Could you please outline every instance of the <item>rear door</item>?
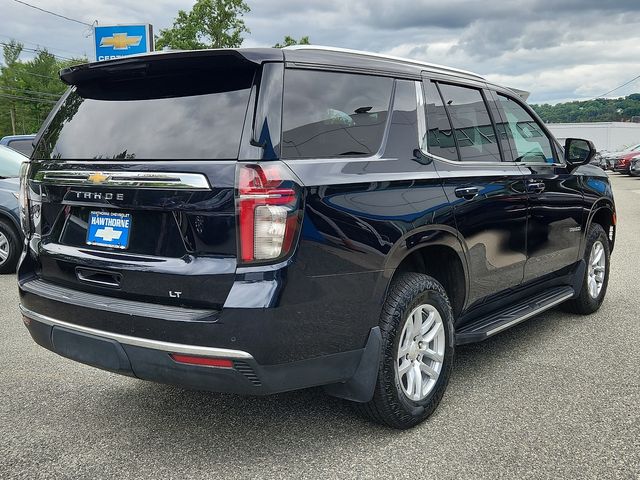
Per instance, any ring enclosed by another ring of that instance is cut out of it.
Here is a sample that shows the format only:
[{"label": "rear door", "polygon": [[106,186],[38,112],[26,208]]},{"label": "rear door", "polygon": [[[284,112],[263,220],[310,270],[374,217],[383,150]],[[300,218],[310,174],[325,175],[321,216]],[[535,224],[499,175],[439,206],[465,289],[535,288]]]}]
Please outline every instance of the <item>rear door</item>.
[{"label": "rear door", "polygon": [[121,72],[116,68],[85,74],[70,91],[41,134],[34,155],[30,174],[33,187],[39,192],[32,209],[34,238],[31,243],[32,272],[47,282],[105,295],[170,305],[221,307],[233,283],[236,266],[236,216],[234,196],[236,166],[257,66],[253,63],[222,56],[190,63],[169,57],[142,63],[138,70],[130,65]]},{"label": "rear door", "polygon": [[526,253],[525,239],[527,196],[524,190],[522,173],[517,165],[503,160],[503,147],[493,124],[494,107],[480,84],[453,84],[444,79],[437,82],[425,80],[427,110],[428,150],[433,157],[438,173],[442,179],[446,194],[454,209],[457,228],[466,243],[471,277],[469,297],[470,304],[502,291],[518,286],[522,282]]},{"label": "rear door", "polygon": [[521,101],[505,93],[497,93],[496,100],[503,123],[502,127],[507,135],[511,149],[511,155],[524,173],[529,205],[529,216],[527,228],[527,254],[528,258],[525,268],[524,280],[529,281],[560,270],[572,265],[577,261],[581,236],[583,194],[577,176],[570,173],[565,164],[560,160],[557,146],[544,127]]}]

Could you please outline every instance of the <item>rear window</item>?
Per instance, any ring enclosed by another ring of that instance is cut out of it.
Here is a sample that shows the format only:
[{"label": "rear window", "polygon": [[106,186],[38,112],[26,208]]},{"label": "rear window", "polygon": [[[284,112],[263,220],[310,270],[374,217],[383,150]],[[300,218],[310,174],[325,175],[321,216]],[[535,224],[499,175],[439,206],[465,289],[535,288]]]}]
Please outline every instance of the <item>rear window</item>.
[{"label": "rear window", "polygon": [[285,71],[283,110],[282,156],[286,158],[310,158],[344,156],[365,156],[375,154],[380,148],[388,114],[393,82],[391,78],[342,73],[291,69]]},{"label": "rear window", "polygon": [[215,76],[187,72],[169,77],[104,82],[74,87],[47,126],[36,149],[34,159],[107,159],[111,160],[196,159],[233,159],[237,157],[254,72],[244,72],[228,72]]},{"label": "rear window", "polygon": [[32,139],[25,139],[21,140],[13,140],[8,142],[7,146],[27,156],[30,156],[33,150]]}]

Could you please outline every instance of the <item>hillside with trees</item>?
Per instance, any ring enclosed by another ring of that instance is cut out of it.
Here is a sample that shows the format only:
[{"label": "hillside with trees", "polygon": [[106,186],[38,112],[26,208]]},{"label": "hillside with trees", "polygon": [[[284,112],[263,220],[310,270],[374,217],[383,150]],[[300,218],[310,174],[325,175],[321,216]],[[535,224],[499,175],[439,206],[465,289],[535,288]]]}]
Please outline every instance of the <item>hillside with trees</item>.
[{"label": "hillside with trees", "polygon": [[640,93],[635,93],[628,96],[614,99],[598,99],[583,101],[576,101],[554,104],[556,105],[544,104],[535,104],[531,105],[541,118],[547,123],[601,122],[610,121],[632,121],[633,117],[637,117],[640,121]]}]

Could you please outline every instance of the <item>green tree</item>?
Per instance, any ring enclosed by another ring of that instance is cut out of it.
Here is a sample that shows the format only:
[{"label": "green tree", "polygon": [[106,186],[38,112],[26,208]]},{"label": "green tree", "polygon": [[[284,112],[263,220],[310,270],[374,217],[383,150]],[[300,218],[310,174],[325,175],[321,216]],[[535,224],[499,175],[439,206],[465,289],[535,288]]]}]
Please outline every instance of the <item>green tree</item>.
[{"label": "green tree", "polygon": [[161,30],[159,35],[156,39],[156,48],[188,49],[223,48],[227,47],[234,48],[239,47],[243,41],[242,34],[249,31],[244,22],[243,15],[251,10],[243,0],[198,0],[189,13],[181,9],[171,28]]},{"label": "green tree", "polygon": [[277,48],[282,48],[294,45],[309,45],[310,43],[309,36],[304,36],[299,39],[301,40],[297,40],[289,35],[286,35],[282,44],[277,43],[272,47]]},{"label": "green tree", "polygon": [[3,54],[4,62],[9,68],[13,65],[18,61],[19,57],[23,50],[24,46],[20,43],[12,39],[9,43],[3,45]]},{"label": "green tree", "polygon": [[36,132],[45,118],[67,87],[59,78],[58,74],[60,69],[78,63],[87,62],[86,58],[69,61],[60,61],[53,55],[44,49],[37,52],[34,58],[27,61],[21,61],[22,45],[12,40],[3,49],[3,55],[4,65],[0,66],[0,137],[15,133],[19,134]]}]

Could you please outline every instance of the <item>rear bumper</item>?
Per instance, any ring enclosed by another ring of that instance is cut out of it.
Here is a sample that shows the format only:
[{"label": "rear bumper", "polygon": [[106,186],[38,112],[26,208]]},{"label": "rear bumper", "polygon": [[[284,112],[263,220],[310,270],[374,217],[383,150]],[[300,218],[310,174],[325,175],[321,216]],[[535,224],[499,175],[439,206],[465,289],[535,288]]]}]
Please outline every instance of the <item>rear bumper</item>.
[{"label": "rear bumper", "polygon": [[[369,392],[354,392],[347,387],[355,379],[362,381],[361,362],[363,358],[374,358],[373,365],[377,365],[379,344],[370,340],[365,348],[276,365],[260,365],[249,352],[237,350],[172,343],[113,333],[73,324],[37,313],[21,305],[23,320],[34,340],[40,345],[62,356],[102,369],[147,380],[201,390],[252,395],[264,395],[316,386],[338,384],[337,395],[366,402]],[[171,353],[211,357],[231,360],[233,367],[212,367],[178,363],[171,358]],[[366,380],[371,380],[377,373],[377,368],[375,374],[368,371]]]}]

